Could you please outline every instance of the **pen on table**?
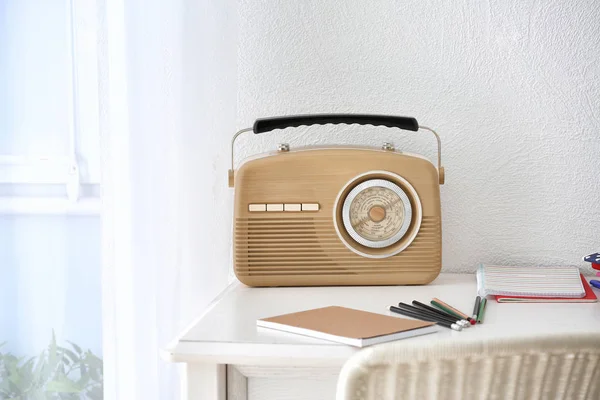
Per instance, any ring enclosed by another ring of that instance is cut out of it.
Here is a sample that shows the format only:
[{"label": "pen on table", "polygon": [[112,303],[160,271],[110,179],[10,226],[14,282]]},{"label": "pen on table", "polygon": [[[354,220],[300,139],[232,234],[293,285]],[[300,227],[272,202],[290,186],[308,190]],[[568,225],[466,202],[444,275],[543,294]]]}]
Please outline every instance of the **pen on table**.
[{"label": "pen on table", "polygon": [[412,300],[412,304],[422,309],[427,310],[428,310],[439,315],[445,316],[450,318],[459,319],[465,328],[470,327],[470,322],[463,318],[455,315],[435,308],[427,305],[416,300]]},{"label": "pen on table", "polygon": [[460,331],[463,329],[461,325],[454,323],[450,323],[449,321],[440,319],[427,315],[420,313],[415,312],[401,307],[389,306],[388,309],[393,312],[396,313],[414,318],[425,321],[433,322],[439,325],[456,331]]},{"label": "pen on table", "polygon": [[479,297],[478,295],[475,300],[475,302],[473,312],[471,318],[476,321],[478,316],[481,299],[480,295]]},{"label": "pen on table", "polygon": [[600,253],[594,253],[583,257],[583,260],[589,262],[593,262],[600,263]]},{"label": "pen on table", "polygon": [[464,324],[459,320],[455,317],[448,317],[444,315],[439,315],[430,311],[421,309],[422,308],[415,307],[405,303],[400,302],[397,307],[419,314],[421,314],[445,321],[451,323],[455,323],[460,326],[464,328]]},{"label": "pen on table", "polygon": [[600,281],[596,280],[590,280],[590,282],[589,283],[596,288],[600,289]]},{"label": "pen on table", "polygon": [[389,311],[414,318],[431,322],[434,322],[439,325],[456,331],[461,331],[462,327],[457,324],[451,324],[445,321],[438,320],[434,318],[402,309],[394,306],[389,306]]},{"label": "pen on table", "polygon": [[431,300],[431,304],[443,310],[448,313],[456,315],[456,316],[467,320],[473,325],[477,322],[474,320],[469,316],[444,302],[437,298],[433,298],[435,299]]},{"label": "pen on table", "polygon": [[477,323],[483,323],[486,305],[487,304],[487,300],[486,298],[482,298],[481,301],[478,313],[477,319]]},{"label": "pen on table", "polygon": [[404,307],[413,310],[417,312],[428,314],[434,317],[442,318],[450,321],[456,323],[464,328],[470,326],[469,322],[460,318],[455,317],[455,316],[444,313],[432,308],[428,309],[411,305],[404,303],[399,303],[399,307]]}]

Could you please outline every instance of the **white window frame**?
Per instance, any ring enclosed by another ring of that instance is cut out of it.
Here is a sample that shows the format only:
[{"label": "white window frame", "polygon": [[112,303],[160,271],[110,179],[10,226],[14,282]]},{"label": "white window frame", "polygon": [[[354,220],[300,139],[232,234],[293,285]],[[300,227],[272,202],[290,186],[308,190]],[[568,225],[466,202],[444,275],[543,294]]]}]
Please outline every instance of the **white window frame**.
[{"label": "white window frame", "polygon": [[65,34],[69,50],[67,63],[70,75],[68,93],[69,103],[69,127],[67,132],[69,147],[68,153],[60,156],[46,156],[8,155],[0,153],[0,184],[35,186],[42,188],[46,185],[65,185],[67,196],[61,197],[41,195],[31,196],[0,196],[0,214],[55,214],[100,215],[100,196],[82,196],[81,190],[82,184],[99,186],[99,165],[94,165],[93,173],[82,174],[80,166],[82,161],[86,161],[85,154],[81,154],[77,145],[83,137],[98,143],[96,151],[100,153],[99,138],[98,57],[97,45],[97,5],[95,0],[68,0],[65,8],[66,18]]}]

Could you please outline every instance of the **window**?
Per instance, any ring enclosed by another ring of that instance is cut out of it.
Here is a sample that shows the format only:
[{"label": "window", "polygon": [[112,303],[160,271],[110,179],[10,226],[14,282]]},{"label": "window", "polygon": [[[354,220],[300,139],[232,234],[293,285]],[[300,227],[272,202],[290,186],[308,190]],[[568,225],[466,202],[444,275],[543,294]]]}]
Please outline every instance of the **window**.
[{"label": "window", "polygon": [[98,210],[99,161],[97,64],[95,15],[89,1],[51,0],[4,1],[0,10],[0,137],[0,209],[4,212],[31,213],[54,213],[67,212],[96,214]]},{"label": "window", "polygon": [[102,398],[101,277],[99,195],[98,75],[95,2],[88,0],[8,0],[0,2],[0,260],[0,290],[3,295],[0,314],[0,398]]}]

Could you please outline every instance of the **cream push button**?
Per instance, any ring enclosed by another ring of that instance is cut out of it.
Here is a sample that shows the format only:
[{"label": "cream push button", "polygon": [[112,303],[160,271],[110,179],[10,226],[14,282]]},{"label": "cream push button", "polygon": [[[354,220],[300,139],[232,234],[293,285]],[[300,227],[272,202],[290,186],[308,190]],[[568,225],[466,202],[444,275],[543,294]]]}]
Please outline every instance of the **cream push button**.
[{"label": "cream push button", "polygon": [[266,204],[249,204],[248,207],[248,211],[251,212],[265,212],[266,210]]},{"label": "cream push button", "polygon": [[301,204],[284,204],[284,211],[289,212],[297,212],[301,211]]},{"label": "cream push button", "polygon": [[320,208],[318,203],[302,203],[302,206],[301,204],[302,211],[319,211],[319,207]]},{"label": "cream push button", "polygon": [[284,211],[284,205],[282,204],[267,204],[266,207],[268,212],[275,212]]}]

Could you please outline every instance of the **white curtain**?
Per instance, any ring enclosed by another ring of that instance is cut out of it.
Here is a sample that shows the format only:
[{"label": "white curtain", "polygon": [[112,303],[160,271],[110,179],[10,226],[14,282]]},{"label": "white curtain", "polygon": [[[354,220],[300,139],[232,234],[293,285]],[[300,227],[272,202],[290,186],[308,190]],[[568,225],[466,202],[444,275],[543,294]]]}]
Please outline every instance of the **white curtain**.
[{"label": "white curtain", "polygon": [[178,399],[178,367],[162,360],[159,352],[227,285],[230,259],[230,213],[217,212],[215,205],[230,201],[230,193],[226,185],[229,140],[235,130],[236,100],[236,18],[235,1],[101,0],[99,10],[101,24],[100,91],[101,103],[103,234],[103,332],[105,383],[105,399]]}]

